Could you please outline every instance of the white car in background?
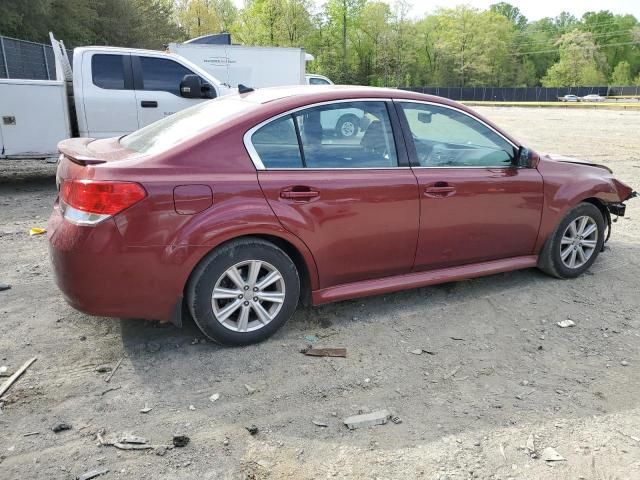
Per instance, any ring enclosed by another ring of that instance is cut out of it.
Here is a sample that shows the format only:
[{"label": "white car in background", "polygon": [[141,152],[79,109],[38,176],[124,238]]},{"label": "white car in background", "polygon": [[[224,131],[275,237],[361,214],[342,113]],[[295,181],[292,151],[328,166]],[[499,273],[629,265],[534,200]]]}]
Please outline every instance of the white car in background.
[{"label": "white car in background", "polygon": [[588,94],[590,95],[583,96],[580,101],[587,102],[604,102],[605,100],[606,99],[598,94]]},{"label": "white car in background", "polygon": [[306,83],[309,85],[333,85],[334,83],[327,77],[322,75],[316,74],[306,74]]},{"label": "white car in background", "polygon": [[559,100],[563,102],[576,102],[580,101],[580,97],[579,97],[576,95],[571,94],[567,94],[562,97],[559,97]]}]

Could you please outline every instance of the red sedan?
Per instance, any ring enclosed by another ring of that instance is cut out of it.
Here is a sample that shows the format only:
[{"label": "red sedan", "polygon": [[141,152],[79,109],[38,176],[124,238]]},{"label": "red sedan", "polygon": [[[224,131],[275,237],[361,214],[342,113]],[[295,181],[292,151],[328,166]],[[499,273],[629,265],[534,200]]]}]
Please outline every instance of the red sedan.
[{"label": "red sedan", "polygon": [[[609,233],[611,214],[622,215],[633,190],[614,178],[607,167],[541,157],[465,106],[445,99],[397,90],[351,87],[307,87],[259,90],[209,101],[175,114],[124,137],[104,140],[74,139],[61,142],[57,180],[60,192],[48,226],[51,257],[58,285],[71,306],[93,315],[153,319],[180,325],[184,315],[191,315],[205,335],[223,344],[236,345],[258,342],[270,336],[291,317],[300,301],[313,305],[537,266],[557,278],[577,277],[593,264]],[[335,126],[348,117],[352,126],[347,134]]]}]

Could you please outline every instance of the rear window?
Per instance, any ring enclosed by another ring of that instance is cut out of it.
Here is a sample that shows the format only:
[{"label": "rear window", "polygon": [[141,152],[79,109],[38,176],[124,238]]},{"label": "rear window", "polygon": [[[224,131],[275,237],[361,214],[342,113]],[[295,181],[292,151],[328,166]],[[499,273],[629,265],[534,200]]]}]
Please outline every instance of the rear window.
[{"label": "rear window", "polygon": [[125,89],[125,79],[123,57],[122,55],[102,54],[96,54],[91,57],[92,81],[95,86],[105,89],[113,89],[120,90]]},{"label": "rear window", "polygon": [[173,114],[124,137],[120,140],[121,146],[145,154],[157,153],[168,149],[230,119],[238,116],[252,108],[255,104],[232,98],[221,98],[204,102]]}]

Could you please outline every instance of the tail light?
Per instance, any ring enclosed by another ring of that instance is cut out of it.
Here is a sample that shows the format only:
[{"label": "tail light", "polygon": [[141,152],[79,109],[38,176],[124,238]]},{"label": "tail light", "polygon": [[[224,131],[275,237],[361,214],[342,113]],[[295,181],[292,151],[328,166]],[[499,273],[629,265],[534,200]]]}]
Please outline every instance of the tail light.
[{"label": "tail light", "polygon": [[146,192],[140,184],[132,182],[106,181],[80,180],[63,180],[60,190],[60,199],[63,205],[64,217],[75,223],[91,225],[117,214],[128,208],[146,197]]}]

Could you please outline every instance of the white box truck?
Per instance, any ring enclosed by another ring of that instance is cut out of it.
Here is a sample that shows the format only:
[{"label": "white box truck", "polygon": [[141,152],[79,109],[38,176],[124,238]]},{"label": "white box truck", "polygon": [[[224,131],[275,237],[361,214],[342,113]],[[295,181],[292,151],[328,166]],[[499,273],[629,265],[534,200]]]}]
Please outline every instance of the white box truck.
[{"label": "white box truck", "polygon": [[234,86],[242,84],[255,88],[275,86],[297,85],[306,84],[306,61],[314,59],[303,50],[299,48],[267,47],[260,47],[236,45],[185,43],[170,43],[168,51],[189,60],[226,84]]}]

